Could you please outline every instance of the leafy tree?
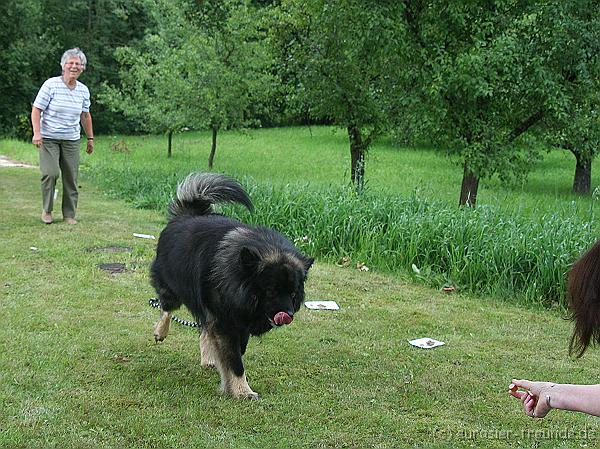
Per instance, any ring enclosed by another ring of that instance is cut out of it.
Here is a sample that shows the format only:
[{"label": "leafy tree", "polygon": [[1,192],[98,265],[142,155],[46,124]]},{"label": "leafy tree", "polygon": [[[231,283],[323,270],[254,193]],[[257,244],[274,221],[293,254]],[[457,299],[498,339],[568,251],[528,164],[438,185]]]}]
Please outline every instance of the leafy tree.
[{"label": "leafy tree", "polygon": [[150,132],[166,132],[169,137],[168,155],[171,155],[171,135],[184,128],[201,129],[212,129],[212,143],[208,166],[212,168],[216,147],[218,129],[239,127],[251,123],[247,114],[251,104],[260,94],[264,79],[266,57],[254,24],[252,12],[244,1],[204,2],[196,8],[189,4],[168,0],[155,0],[157,32],[149,35],[136,47],[122,47],[116,54],[122,65],[120,86],[106,85],[101,99],[114,110],[120,110],[127,116],[135,119],[142,128]]},{"label": "leafy tree", "polygon": [[42,26],[43,16],[43,8],[38,1],[30,0],[0,2],[0,58],[3,68],[0,74],[0,134],[13,134],[18,131],[20,137],[30,137],[30,127],[28,119],[34,97],[42,83],[47,77],[45,61],[58,52],[59,43],[57,38],[48,30]]},{"label": "leafy tree", "polygon": [[273,12],[271,27],[272,44],[278,63],[279,76],[288,86],[288,102],[299,111],[306,111],[311,118],[328,122],[346,129],[349,139],[351,162],[351,179],[359,193],[363,189],[365,176],[365,156],[374,139],[389,127],[389,88],[405,72],[399,64],[402,32],[396,19],[400,11],[396,2],[370,2],[359,0],[284,0]]},{"label": "leafy tree", "polygon": [[212,169],[217,145],[217,134],[220,129],[237,128],[259,124],[258,116],[267,108],[267,101],[272,91],[273,79],[269,72],[270,56],[267,51],[265,34],[260,28],[262,21],[262,11],[251,6],[251,2],[244,0],[196,0],[196,8],[190,8],[189,16],[195,35],[203,34],[205,40],[204,45],[207,57],[202,80],[198,88],[202,90],[206,100],[201,107],[212,133],[211,151],[208,160],[208,167]]},{"label": "leafy tree", "polygon": [[550,74],[547,78],[556,85],[548,102],[543,119],[544,128],[541,136],[547,145],[566,149],[574,155],[576,163],[573,184],[573,193],[589,194],[591,189],[591,174],[592,162],[600,150],[600,14],[595,1],[580,1],[576,2],[557,2],[544,5],[541,13],[536,16],[536,28],[543,31],[535,35],[538,55],[545,55]]},{"label": "leafy tree", "polygon": [[[460,160],[463,166],[463,179],[459,204],[475,205],[480,179],[497,175],[506,182],[523,179],[534,161],[541,157],[538,145],[531,145],[531,130],[547,138],[550,122],[564,135],[567,123],[559,118],[570,116],[577,110],[583,111],[588,102],[590,79],[593,75],[590,54],[597,54],[593,40],[597,27],[596,10],[590,2],[542,2],[513,0],[457,2],[407,0],[404,18],[414,50],[411,56],[416,66],[423,68],[418,85],[430,126],[428,130],[434,141]],[[583,38],[574,36],[580,26],[595,29]],[[577,131],[571,122],[569,135]]]},{"label": "leafy tree", "polygon": [[148,35],[138,48],[124,47],[117,50],[116,56],[123,66],[120,73],[121,82],[119,86],[104,85],[98,100],[114,111],[118,111],[137,122],[139,128],[152,133],[165,133],[168,137],[167,155],[171,158],[173,133],[181,131],[190,123],[202,120],[197,103],[202,101],[196,88],[196,75],[194,67],[186,57],[186,53],[191,53],[194,61],[197,54],[196,49],[185,46],[174,49],[159,35]]},{"label": "leafy tree", "polygon": [[527,2],[507,1],[488,2],[480,1],[463,3],[435,1],[431,2],[407,1],[404,19],[415,49],[412,56],[416,65],[423,68],[419,86],[430,127],[427,131],[435,143],[460,160],[463,167],[463,178],[459,204],[475,206],[480,179],[497,174],[506,181],[520,177],[527,173],[526,169],[538,155],[536,147],[524,141],[514,142],[538,120],[528,122],[531,112],[542,99],[536,89],[529,91],[524,87],[533,75],[526,70],[529,63],[520,48],[523,44],[519,33],[526,25]]},{"label": "leafy tree", "polygon": [[591,176],[592,162],[600,150],[600,117],[599,113],[600,103],[597,93],[591,93],[588,98],[581,99],[581,103],[571,103],[569,116],[563,116],[554,120],[547,120],[558,127],[549,127],[546,136],[549,142],[560,148],[570,151],[575,157],[575,168],[572,191],[579,194],[589,194],[591,190]]}]

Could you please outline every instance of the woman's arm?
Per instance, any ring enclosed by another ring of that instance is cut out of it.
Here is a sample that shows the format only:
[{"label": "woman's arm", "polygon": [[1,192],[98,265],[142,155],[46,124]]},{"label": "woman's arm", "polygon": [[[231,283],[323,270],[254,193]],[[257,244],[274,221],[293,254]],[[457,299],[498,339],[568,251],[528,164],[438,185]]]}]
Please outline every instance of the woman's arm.
[{"label": "woman's arm", "polygon": [[[552,409],[558,409],[581,412],[596,416],[600,416],[600,384],[594,385],[558,384],[547,382],[534,382],[526,380],[514,380],[509,389],[509,393],[523,402],[525,414],[534,417],[543,417]],[[518,387],[527,390],[525,391],[518,391]]]},{"label": "woman's arm", "polygon": [[550,398],[550,404],[552,408],[582,412],[596,416],[600,416],[600,385],[586,385],[564,384],[554,384],[556,385],[547,392]]},{"label": "woman's arm", "polygon": [[81,115],[81,123],[85,132],[86,136],[89,138],[93,138],[94,136],[93,130],[92,117],[90,112],[82,112]]},{"label": "woman's arm", "polygon": [[87,145],[86,151],[89,155],[93,152],[94,142],[94,135],[93,128],[92,117],[90,112],[81,112],[81,123],[87,137]]},{"label": "woman's arm", "polygon": [[41,129],[41,110],[34,106],[31,112],[31,118],[33,133],[32,143],[38,147],[42,144]]}]

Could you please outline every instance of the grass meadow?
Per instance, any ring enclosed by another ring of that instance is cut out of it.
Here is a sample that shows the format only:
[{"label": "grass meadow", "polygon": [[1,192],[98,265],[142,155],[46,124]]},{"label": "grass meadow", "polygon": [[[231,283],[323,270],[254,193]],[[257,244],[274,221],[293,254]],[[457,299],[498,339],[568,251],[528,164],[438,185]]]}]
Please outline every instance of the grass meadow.
[{"label": "grass meadow", "polygon": [[[220,132],[214,170],[238,177],[249,177],[257,182],[277,185],[296,184],[309,184],[316,187],[348,184],[350,164],[347,134],[343,129],[328,127],[294,127],[288,128]],[[415,149],[400,147],[386,138],[375,142],[367,157],[366,174],[368,188],[377,192],[407,196],[413,194],[421,198],[438,201],[449,207],[457,206],[463,169],[458,162],[446,156],[444,152],[426,148]],[[551,212],[575,214],[585,218],[589,217],[590,199],[574,197],[571,193],[575,164],[574,156],[565,151],[553,151],[546,154],[543,160],[536,163],[524,185],[505,187],[496,178],[481,182],[478,197],[478,205],[491,205],[500,209],[535,214]],[[166,159],[166,136],[100,136],[96,143],[96,152],[92,158],[82,155],[84,167],[119,165],[133,166],[141,172],[159,168],[166,173],[176,173],[207,169],[211,135],[207,132],[189,132],[173,136],[173,158]],[[28,143],[11,140],[0,140],[0,153],[11,156],[19,160],[37,164],[37,154],[34,147]],[[592,186],[600,185],[600,161],[596,160],[592,172]]]},{"label": "grass meadow", "polygon": [[[416,283],[410,276],[342,267],[318,259],[309,276],[306,298],[338,301],[340,311],[301,310],[291,325],[250,341],[245,361],[250,384],[261,396],[261,401],[237,401],[217,394],[218,374],[200,367],[197,331],[174,324],[167,340],[155,345],[151,330],[158,313],[146,303],[154,294],[148,282],[148,268],[153,256],[156,241],[133,238],[133,232],[157,235],[165,224],[164,211],[133,208],[131,203],[109,197],[85,176],[81,182],[78,226],[68,226],[60,220],[49,226],[40,223],[39,175],[36,169],[0,168],[0,206],[3,212],[0,239],[0,304],[2,311],[0,337],[0,448],[53,448],[67,449],[100,448],[448,448],[555,448],[596,447],[600,439],[600,421],[586,415],[557,411],[540,421],[523,416],[518,402],[506,394],[511,377],[583,383],[596,382],[600,353],[592,348],[582,359],[571,359],[566,352],[571,326],[560,309],[500,301],[495,298],[456,292],[450,294]],[[410,346],[406,340],[427,336],[447,343],[430,351]],[[97,268],[101,263],[123,263],[127,271],[113,275]],[[110,157],[99,144],[97,158]]]}]

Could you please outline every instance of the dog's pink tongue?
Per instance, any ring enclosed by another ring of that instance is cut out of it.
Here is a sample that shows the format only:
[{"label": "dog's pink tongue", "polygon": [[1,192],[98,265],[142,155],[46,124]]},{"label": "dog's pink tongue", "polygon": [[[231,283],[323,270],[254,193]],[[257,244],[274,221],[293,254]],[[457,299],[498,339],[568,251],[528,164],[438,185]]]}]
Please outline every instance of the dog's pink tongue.
[{"label": "dog's pink tongue", "polygon": [[274,321],[277,326],[286,325],[291,323],[293,319],[294,318],[287,313],[282,311],[276,314],[274,318]]}]

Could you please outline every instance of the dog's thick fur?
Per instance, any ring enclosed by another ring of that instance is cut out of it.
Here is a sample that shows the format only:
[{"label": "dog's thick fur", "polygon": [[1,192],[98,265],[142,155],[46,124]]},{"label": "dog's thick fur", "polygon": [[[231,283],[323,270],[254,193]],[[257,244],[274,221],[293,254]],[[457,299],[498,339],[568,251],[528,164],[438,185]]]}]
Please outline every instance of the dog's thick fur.
[{"label": "dog's thick fur", "polygon": [[280,323],[274,316],[283,311],[291,319],[304,300],[304,283],[313,259],[304,256],[280,233],[265,227],[253,227],[213,212],[213,204],[225,202],[240,203],[252,211],[252,203],[246,192],[238,182],[223,175],[203,173],[192,173],[178,186],[177,197],[169,206],[169,222],[160,235],[156,256],[151,268],[151,280],[160,300],[160,318],[154,329],[155,340],[162,341],[168,334],[171,312],[183,304],[187,307],[201,326],[200,345],[202,366],[215,366],[220,374],[222,391],[235,397],[257,399],[258,395],[248,386],[242,360],[250,335],[261,335]]}]

